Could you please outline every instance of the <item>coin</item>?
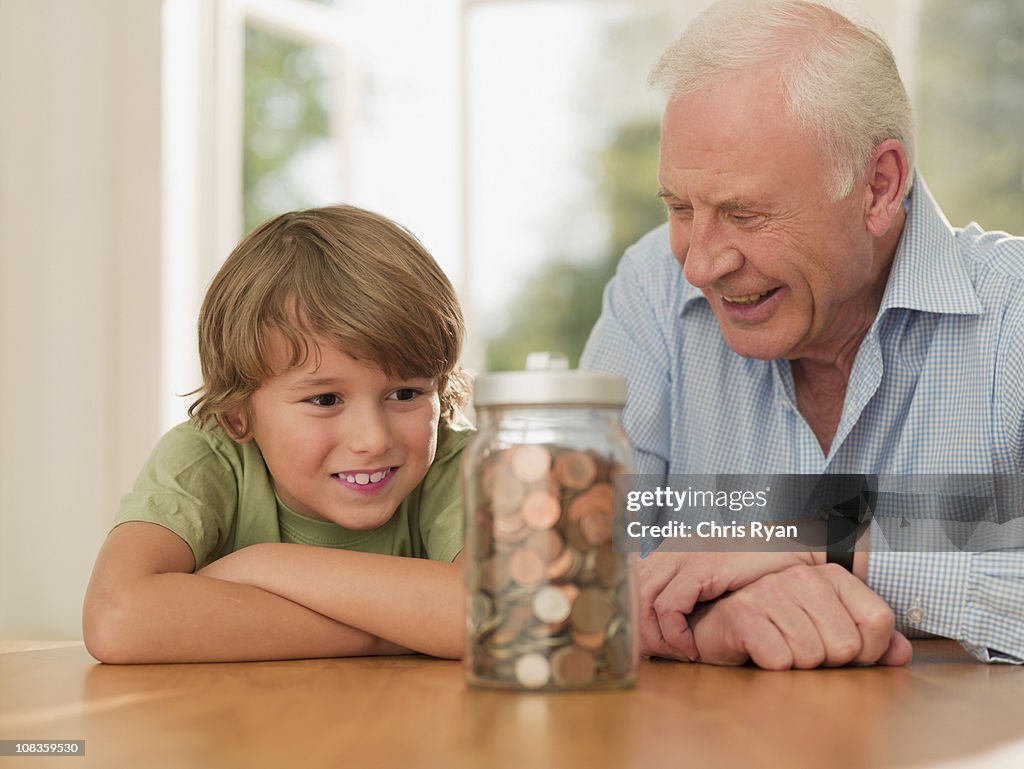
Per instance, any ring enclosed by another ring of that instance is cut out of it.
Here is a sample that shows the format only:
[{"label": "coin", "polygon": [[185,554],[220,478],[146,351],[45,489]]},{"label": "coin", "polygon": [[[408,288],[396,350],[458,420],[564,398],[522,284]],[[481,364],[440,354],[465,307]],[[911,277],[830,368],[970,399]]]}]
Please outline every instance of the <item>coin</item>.
[{"label": "coin", "polygon": [[559,623],[568,618],[571,610],[572,604],[567,594],[556,586],[546,586],[536,592],[533,602],[534,615],[543,623]]},{"label": "coin", "polygon": [[591,545],[595,546],[602,545],[610,541],[612,530],[611,517],[600,510],[593,510],[585,515],[579,522],[580,531],[584,539]]},{"label": "coin", "polygon": [[523,545],[537,553],[548,566],[548,577],[550,580],[550,569],[554,561],[560,557],[565,549],[565,543],[560,533],[553,528],[530,531]]},{"label": "coin", "polygon": [[539,653],[528,653],[519,657],[515,664],[515,675],[517,680],[523,687],[531,689],[539,688],[547,684],[550,679],[551,673],[550,665],[546,657]]},{"label": "coin", "polygon": [[574,644],[586,650],[595,652],[601,650],[604,645],[607,636],[606,631],[602,629],[592,633],[584,633],[573,627],[571,634],[571,638]]},{"label": "coin", "polygon": [[494,470],[490,496],[491,506],[496,517],[503,517],[514,514],[518,511],[525,494],[525,488],[520,480],[516,478],[511,469],[501,465]]},{"label": "coin", "polygon": [[609,621],[616,612],[616,606],[607,591],[597,588],[587,588],[582,590],[573,605],[570,620],[575,628],[585,633],[594,633],[606,627]]},{"label": "coin", "polygon": [[547,449],[540,445],[530,444],[521,444],[510,449],[509,460],[513,474],[520,480],[527,483],[536,483],[546,478],[551,466],[551,456]]},{"label": "coin", "polygon": [[597,462],[586,452],[576,451],[568,451],[559,455],[554,466],[554,472],[560,484],[567,489],[577,491],[587,488],[593,483],[597,476],[598,470]]},{"label": "coin", "polygon": [[558,522],[561,512],[561,508],[558,498],[546,491],[534,491],[527,495],[522,503],[521,512],[524,519],[529,526],[534,529],[550,529]]},{"label": "coin", "polygon": [[522,516],[518,514],[503,517],[503,518],[494,518],[492,535],[495,542],[506,544],[520,542],[529,534],[530,530]]},{"label": "coin", "polygon": [[604,587],[611,588],[617,585],[624,579],[626,572],[626,564],[627,554],[616,552],[611,546],[603,546],[593,552],[593,570],[597,582]]},{"label": "coin", "polygon": [[574,688],[585,686],[593,680],[597,666],[596,658],[588,651],[572,646],[567,646],[556,651],[552,654],[550,663],[551,673],[558,684],[565,687]]},{"label": "coin", "polygon": [[610,518],[613,514],[614,496],[612,485],[606,483],[599,483],[576,495],[569,504],[568,513],[571,520],[578,521],[592,513],[598,512],[602,513]]},{"label": "coin", "polygon": [[546,574],[548,579],[556,582],[564,579],[569,578],[575,563],[577,563],[579,557],[576,551],[567,547],[556,557],[549,563]]},{"label": "coin", "polygon": [[546,565],[537,553],[528,549],[516,549],[509,557],[509,571],[513,580],[522,586],[534,586],[542,582],[546,569]]}]

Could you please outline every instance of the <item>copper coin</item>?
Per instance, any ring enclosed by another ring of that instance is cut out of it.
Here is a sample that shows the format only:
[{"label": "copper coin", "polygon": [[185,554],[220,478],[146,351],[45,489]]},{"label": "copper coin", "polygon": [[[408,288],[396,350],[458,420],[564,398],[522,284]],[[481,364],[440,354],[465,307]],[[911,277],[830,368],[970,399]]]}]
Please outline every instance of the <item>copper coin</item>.
[{"label": "copper coin", "polygon": [[520,585],[527,587],[531,587],[540,583],[544,577],[546,569],[546,564],[536,552],[528,549],[518,549],[509,556],[509,572],[513,580]]},{"label": "copper coin", "polygon": [[503,518],[495,518],[493,522],[493,537],[496,542],[503,544],[512,544],[520,542],[527,536],[530,530],[522,516],[516,515]]},{"label": "copper coin", "polygon": [[564,548],[555,559],[550,561],[546,574],[547,578],[552,581],[558,581],[569,578],[575,562],[579,557],[575,551],[569,548]]},{"label": "copper coin", "polygon": [[[580,523],[575,521],[568,521],[565,527],[565,535],[569,547],[582,554],[590,549],[590,543],[584,536],[581,530]],[[583,565],[581,558],[581,566]]]},{"label": "copper coin", "polygon": [[595,546],[602,545],[610,541],[612,532],[611,517],[599,509],[590,512],[579,521],[580,530],[585,540],[591,545]]},{"label": "copper coin", "polygon": [[584,633],[593,633],[605,628],[616,612],[615,606],[611,597],[605,590],[594,588],[587,588],[582,590],[573,605],[570,617],[573,627]]},{"label": "copper coin", "polygon": [[557,586],[566,596],[571,604],[574,603],[580,592],[580,588],[571,583]]},{"label": "copper coin", "polygon": [[584,633],[574,628],[571,632],[571,637],[574,644],[586,650],[595,652],[600,650],[604,645],[606,638],[606,631],[602,629],[592,633]]},{"label": "copper coin", "polygon": [[614,496],[612,486],[606,483],[599,483],[575,496],[569,504],[568,515],[571,520],[579,521],[588,514],[597,511],[604,512],[610,519],[612,515],[614,504]]},{"label": "copper coin", "polygon": [[509,468],[502,466],[494,470],[491,486],[491,506],[496,517],[500,517],[515,514],[518,510],[525,495],[526,490],[523,484],[513,473]]},{"label": "copper coin", "polygon": [[509,450],[509,460],[512,471],[516,478],[526,483],[536,483],[546,478],[551,468],[551,455],[545,447],[539,445],[524,444],[515,446]]},{"label": "copper coin", "polygon": [[558,522],[561,512],[561,507],[558,499],[552,494],[546,491],[535,491],[527,495],[523,501],[521,509],[523,517],[528,525],[534,529],[550,529]]},{"label": "copper coin", "polygon": [[552,675],[556,683],[561,686],[574,688],[585,686],[593,681],[597,666],[594,656],[585,650],[570,646],[557,650],[552,654],[550,663]]},{"label": "copper coin", "polygon": [[610,588],[616,586],[624,579],[626,571],[626,561],[628,554],[615,551],[611,546],[603,546],[594,551],[594,574],[597,582],[604,587]]},{"label": "copper coin", "polygon": [[597,476],[598,470],[597,462],[586,452],[576,451],[570,451],[561,454],[556,461],[554,467],[554,472],[560,484],[567,489],[577,491],[587,488],[593,483]]},{"label": "copper coin", "polygon": [[525,541],[523,546],[537,552],[549,567],[560,556],[564,549],[564,541],[560,533],[554,529],[543,529],[530,532]]}]

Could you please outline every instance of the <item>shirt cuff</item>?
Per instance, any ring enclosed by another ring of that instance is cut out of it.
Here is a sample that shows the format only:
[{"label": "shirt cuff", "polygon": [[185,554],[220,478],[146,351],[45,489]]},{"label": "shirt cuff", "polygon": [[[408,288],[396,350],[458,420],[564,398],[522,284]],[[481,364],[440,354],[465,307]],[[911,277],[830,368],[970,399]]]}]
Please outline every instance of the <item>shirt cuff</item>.
[{"label": "shirt cuff", "polygon": [[[985,662],[1024,663],[1024,659],[1015,656],[1018,644],[1005,640],[1013,636],[1022,619],[1007,615],[1010,606],[1019,603],[1022,587],[1019,579],[999,568],[1004,560],[1010,560],[1018,570],[1024,561],[1023,553],[917,552],[892,552],[884,547],[885,538],[875,538],[873,529],[867,584],[880,595],[893,610],[897,628],[911,637],[929,634],[957,640],[974,657]],[[996,571],[987,574],[989,561]]]}]

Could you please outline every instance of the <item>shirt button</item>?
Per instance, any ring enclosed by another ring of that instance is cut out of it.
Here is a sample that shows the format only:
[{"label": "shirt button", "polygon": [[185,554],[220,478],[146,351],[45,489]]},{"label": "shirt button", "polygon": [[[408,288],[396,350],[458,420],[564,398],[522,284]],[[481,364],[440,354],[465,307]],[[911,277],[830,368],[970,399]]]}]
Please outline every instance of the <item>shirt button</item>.
[{"label": "shirt button", "polygon": [[916,623],[920,623],[924,618],[925,614],[923,609],[918,602],[915,602],[908,610],[906,615],[909,622]]}]

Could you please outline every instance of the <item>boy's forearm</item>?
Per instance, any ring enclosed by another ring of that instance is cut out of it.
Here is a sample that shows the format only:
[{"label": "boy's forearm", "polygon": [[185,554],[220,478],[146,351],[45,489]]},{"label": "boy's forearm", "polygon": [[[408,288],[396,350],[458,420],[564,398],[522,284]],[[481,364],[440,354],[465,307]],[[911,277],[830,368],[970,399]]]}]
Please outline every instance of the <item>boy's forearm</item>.
[{"label": "boy's forearm", "polygon": [[408,651],[353,627],[349,627],[272,593],[247,585],[225,582],[194,574],[170,573],[147,576],[139,581],[132,593],[105,604],[102,596],[96,596],[86,605],[85,627],[88,648],[99,660],[116,664],[239,661],[401,654]]},{"label": "boy's forearm", "polygon": [[422,559],[364,553],[285,543],[268,543],[245,548],[207,567],[202,574],[251,585],[309,608],[332,619],[412,650],[440,657],[457,658],[463,654],[464,598],[461,570],[458,565]]}]

